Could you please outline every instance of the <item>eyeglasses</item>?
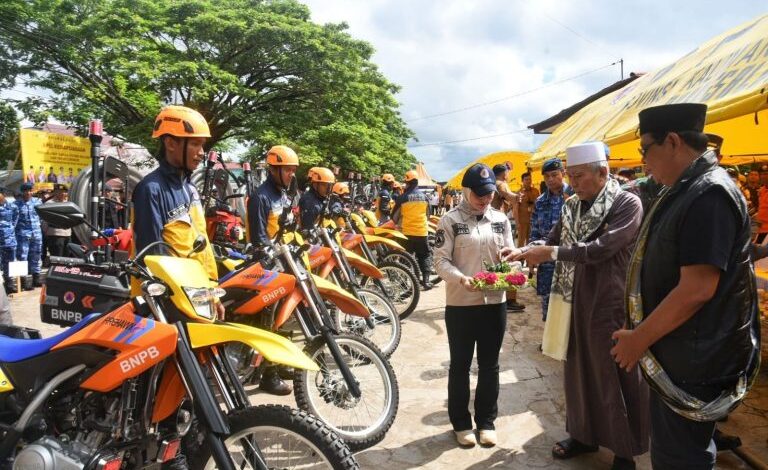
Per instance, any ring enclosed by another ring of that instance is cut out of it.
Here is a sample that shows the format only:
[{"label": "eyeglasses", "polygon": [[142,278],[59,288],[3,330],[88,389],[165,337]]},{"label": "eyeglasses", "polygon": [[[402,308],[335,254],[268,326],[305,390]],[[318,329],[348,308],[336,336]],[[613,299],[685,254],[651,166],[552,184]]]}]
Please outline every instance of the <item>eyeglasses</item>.
[{"label": "eyeglasses", "polygon": [[658,145],[658,142],[654,141],[652,142],[646,146],[641,146],[638,150],[638,151],[642,157],[645,157],[650,148],[654,145]]}]

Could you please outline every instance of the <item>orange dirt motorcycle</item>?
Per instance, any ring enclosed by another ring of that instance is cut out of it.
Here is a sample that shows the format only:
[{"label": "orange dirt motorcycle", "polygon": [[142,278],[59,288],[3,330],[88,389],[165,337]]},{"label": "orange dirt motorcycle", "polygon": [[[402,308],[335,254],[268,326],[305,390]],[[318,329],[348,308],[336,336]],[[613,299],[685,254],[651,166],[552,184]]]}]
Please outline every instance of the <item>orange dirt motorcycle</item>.
[{"label": "orange dirt motorcycle", "polygon": [[309,265],[321,278],[330,280],[362,302],[368,308],[370,315],[366,318],[341,312],[336,308],[331,308],[331,316],[338,331],[356,334],[367,338],[377,345],[388,358],[392,355],[400,342],[401,334],[401,325],[399,315],[390,301],[379,290],[363,288],[358,281],[357,272],[378,279],[383,279],[384,275],[377,267],[358,255],[340,246],[336,238],[339,229],[330,221],[324,222],[320,224],[328,223],[327,227],[322,226],[300,231],[303,238],[313,245],[308,251]]},{"label": "orange dirt motorcycle", "polygon": [[[46,339],[27,339],[36,331],[17,327],[6,327],[5,332],[16,336],[0,335],[0,464],[3,468],[24,469],[217,469],[289,467],[284,458],[296,456],[326,468],[358,468],[348,449],[333,432],[308,414],[280,406],[250,407],[231,383],[232,377],[217,349],[225,342],[244,342],[275,362],[316,369],[311,360],[286,339],[267,332],[215,321],[215,292],[201,264],[192,259],[168,256],[145,256],[148,250],[158,246],[174,252],[165,242],[152,243],[132,261],[88,265],[90,275],[129,273],[141,280],[142,294],[107,312],[91,314],[60,334]],[[85,222],[81,209],[73,203],[55,203],[36,207],[43,221],[68,229]],[[87,262],[73,257],[66,266],[74,269]],[[222,411],[217,394],[227,403],[228,413]],[[192,252],[198,251],[205,246],[203,238]],[[215,395],[209,383],[221,385]]]},{"label": "orange dirt motorcycle", "polygon": [[[394,370],[382,352],[371,341],[356,335],[338,333],[324,298],[346,314],[367,317],[370,311],[359,300],[330,282],[306,270],[303,254],[310,248],[310,244],[300,244],[292,231],[295,227],[291,219],[291,210],[288,206],[280,217],[280,227],[274,245],[257,247],[249,260],[220,279],[220,286],[227,291],[222,298],[229,320],[254,325],[269,325],[272,329],[285,328],[290,319],[300,330],[305,352],[319,365],[320,371],[298,370],[294,376],[294,394],[298,406],[323,420],[355,450],[367,448],[381,441],[394,421],[399,403],[399,390]],[[246,375],[252,362],[245,347],[241,349],[241,357],[234,357],[240,366],[239,372]]]},{"label": "orange dirt motorcycle", "polygon": [[[381,279],[361,273],[359,281],[364,288],[377,290],[387,298],[395,308],[401,320],[405,319],[414,312],[420,299],[419,282],[409,260],[413,256],[404,251],[399,251],[395,248],[390,250],[384,247],[388,244],[398,245],[396,241],[366,233],[358,214],[345,212],[335,215],[337,220],[341,220],[347,229],[339,234],[343,248],[354,252],[376,266],[385,275]],[[378,248],[371,247],[371,242],[379,244]]]}]

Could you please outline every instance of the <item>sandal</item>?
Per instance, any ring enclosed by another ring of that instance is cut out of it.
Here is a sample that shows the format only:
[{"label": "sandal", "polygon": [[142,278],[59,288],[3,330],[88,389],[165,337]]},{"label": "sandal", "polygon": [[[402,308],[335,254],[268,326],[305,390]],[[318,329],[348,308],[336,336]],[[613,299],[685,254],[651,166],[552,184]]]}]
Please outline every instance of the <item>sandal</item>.
[{"label": "sandal", "polygon": [[623,458],[616,456],[614,456],[613,464],[612,465],[611,470],[636,470],[636,465],[633,459],[629,459]]},{"label": "sandal", "polygon": [[557,459],[563,460],[572,458],[582,454],[597,452],[600,448],[596,445],[588,445],[572,438],[568,438],[555,444],[552,449],[552,456]]}]

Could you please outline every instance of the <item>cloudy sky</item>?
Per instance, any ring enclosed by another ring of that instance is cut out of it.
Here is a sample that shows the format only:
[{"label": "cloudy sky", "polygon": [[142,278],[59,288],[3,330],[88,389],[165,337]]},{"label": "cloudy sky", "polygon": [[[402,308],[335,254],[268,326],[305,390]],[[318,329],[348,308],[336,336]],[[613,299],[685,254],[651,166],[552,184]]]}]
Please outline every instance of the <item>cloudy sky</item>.
[{"label": "cloudy sky", "polygon": [[639,0],[635,1],[535,0],[306,0],[315,22],[347,22],[351,34],[372,44],[377,51],[373,58],[388,79],[403,88],[398,97],[402,105],[402,115],[417,136],[410,149],[436,179],[444,181],[469,162],[484,154],[504,150],[534,150],[544,138],[521,130],[552,115],[621,78],[619,65],[608,65],[624,58],[624,73],[650,71],[670,63],[708,39],[753,18],[768,13],[768,3],[760,0]]}]

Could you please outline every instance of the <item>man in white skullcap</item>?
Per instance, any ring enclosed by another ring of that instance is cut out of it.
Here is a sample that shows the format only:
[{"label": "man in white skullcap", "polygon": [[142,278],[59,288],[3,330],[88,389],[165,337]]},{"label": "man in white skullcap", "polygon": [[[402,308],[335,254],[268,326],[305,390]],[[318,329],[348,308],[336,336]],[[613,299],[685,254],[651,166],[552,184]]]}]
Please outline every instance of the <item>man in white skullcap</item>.
[{"label": "man in white skullcap", "polygon": [[575,195],[563,204],[561,217],[543,244],[533,244],[510,251],[509,259],[525,260],[532,265],[550,261],[556,261],[542,346],[544,354],[565,361],[564,370],[566,405],[566,430],[571,437],[555,444],[551,452],[556,459],[567,459],[583,453],[596,452],[601,445],[614,453],[613,469],[635,469],[634,456],[647,452],[649,439],[648,391],[637,366],[628,373],[616,365],[610,354],[613,330],[623,325],[626,318],[624,303],[624,284],[630,253],[642,219],[642,206],[638,197],[621,189],[619,183],[609,175],[605,144],[601,142],[588,142],[567,148],[567,175]]}]

